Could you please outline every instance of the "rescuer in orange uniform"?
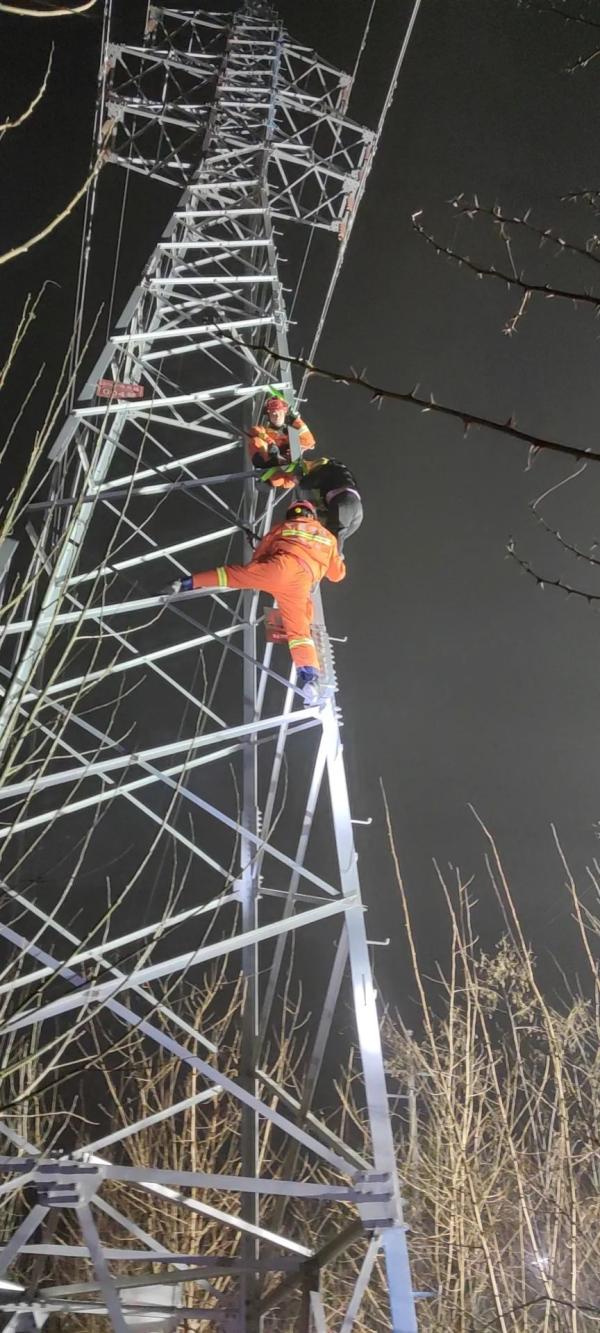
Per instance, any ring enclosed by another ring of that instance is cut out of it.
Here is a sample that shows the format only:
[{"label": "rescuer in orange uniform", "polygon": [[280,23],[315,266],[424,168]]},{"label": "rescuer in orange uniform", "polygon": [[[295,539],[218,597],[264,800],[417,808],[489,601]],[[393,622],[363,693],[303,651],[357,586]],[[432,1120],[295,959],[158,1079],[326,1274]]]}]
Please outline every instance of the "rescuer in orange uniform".
[{"label": "rescuer in orange uniform", "polygon": [[[267,424],[253,426],[249,433],[249,443],[251,459],[254,466],[261,469],[269,466],[290,462],[291,458],[288,428],[291,427],[299,432],[299,444],[302,452],[314,449],[316,440],[302,418],[291,411],[286,400],[277,394],[267,398],[264,410]],[[280,484],[275,480],[274,485]]]},{"label": "rescuer in orange uniform", "polygon": [[334,582],[342,581],[346,573],[344,561],[338,552],[335,537],[326,530],[317,519],[315,507],[308,501],[301,500],[290,507],[283,522],[275,526],[260,542],[247,565],[230,565],[198,573],[172,583],[174,593],[202,588],[246,588],[270,593],[277,601],[292,658],[297,668],[297,680],[307,706],[313,706],[319,699],[319,660],[311,634],[312,608],[311,593],[313,586],[325,577]]}]

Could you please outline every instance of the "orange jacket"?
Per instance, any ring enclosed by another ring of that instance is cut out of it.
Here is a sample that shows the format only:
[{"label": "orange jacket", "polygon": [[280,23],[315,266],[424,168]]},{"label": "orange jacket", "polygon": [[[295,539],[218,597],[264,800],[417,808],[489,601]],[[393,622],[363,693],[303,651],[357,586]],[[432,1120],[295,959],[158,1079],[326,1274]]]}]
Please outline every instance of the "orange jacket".
[{"label": "orange jacket", "polygon": [[[249,431],[249,440],[250,452],[253,463],[258,466],[267,466],[270,461],[269,452],[270,446],[276,445],[285,461],[290,461],[290,447],[287,429],[279,430],[268,425],[256,425]],[[315,445],[315,438],[301,417],[297,416],[289,422],[292,428],[299,432],[299,444],[302,452],[313,449]]]},{"label": "orange jacket", "polygon": [[295,556],[310,574],[313,581],[318,582],[324,577],[334,582],[342,581],[346,573],[345,562],[338,552],[336,538],[316,519],[300,517],[286,520],[274,527],[260,542],[253,554],[252,563],[278,556]]}]

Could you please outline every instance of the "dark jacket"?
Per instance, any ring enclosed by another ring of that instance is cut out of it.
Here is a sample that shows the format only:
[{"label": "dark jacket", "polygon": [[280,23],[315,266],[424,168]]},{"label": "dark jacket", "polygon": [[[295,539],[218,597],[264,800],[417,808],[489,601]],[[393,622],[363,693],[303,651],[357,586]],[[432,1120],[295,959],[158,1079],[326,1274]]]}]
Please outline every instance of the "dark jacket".
[{"label": "dark jacket", "polygon": [[297,487],[301,494],[307,498],[316,495],[323,505],[329,492],[342,488],[359,490],[356,479],[346,463],[336,459],[327,458],[312,460],[302,459],[302,472],[297,481]]}]

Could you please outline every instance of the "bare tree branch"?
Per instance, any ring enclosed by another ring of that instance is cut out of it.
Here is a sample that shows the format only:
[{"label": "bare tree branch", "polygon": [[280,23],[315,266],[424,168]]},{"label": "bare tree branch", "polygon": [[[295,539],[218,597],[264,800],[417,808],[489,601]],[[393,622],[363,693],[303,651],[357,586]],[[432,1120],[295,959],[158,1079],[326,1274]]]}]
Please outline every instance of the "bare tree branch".
[{"label": "bare tree branch", "polygon": [[[540,1305],[547,1304],[562,1307],[568,1310],[581,1313],[600,1320],[600,1306],[589,1305],[575,1302],[556,1296],[543,1295],[521,1303],[503,1311],[503,1315],[512,1315]],[[485,1333],[485,1330],[494,1328],[497,1324],[499,1318],[495,1317],[483,1325],[480,1333]]]},{"label": "bare tree branch", "polygon": [[600,594],[589,593],[565,583],[559,578],[555,579],[539,575],[527,561],[517,553],[512,538],[507,546],[507,553],[517,564],[521,569],[531,577],[542,590],[547,586],[556,588],[562,591],[568,596],[575,596],[585,600],[589,605],[600,601]]},{"label": "bare tree branch", "polygon": [[487,277],[498,280],[510,287],[514,287],[528,294],[539,294],[548,299],[564,299],[576,305],[580,303],[592,305],[596,310],[600,309],[600,297],[584,291],[573,291],[553,287],[549,284],[540,284],[528,281],[521,276],[501,271],[494,266],[489,266],[478,263],[450,247],[445,246],[431,235],[418,220],[420,213],[415,213],[412,218],[413,229],[435,250],[438,255],[446,257],[473,272],[480,278]]},{"label": "bare tree branch", "polygon": [[415,389],[405,392],[385,388],[376,385],[354,371],[343,373],[333,371],[315,365],[304,357],[282,355],[278,350],[263,344],[245,344],[253,350],[265,353],[277,360],[306,369],[309,374],[338,383],[362,388],[370,393],[372,401],[378,404],[385,399],[414,405],[424,412],[436,413],[462,422],[466,434],[471,427],[490,429],[529,446],[532,451],[548,450],[583,460],[600,462],[600,453],[536,436],[517,428],[512,417],[504,423],[472,412],[436,402],[433,397],[426,398],[419,395]]},{"label": "bare tree branch", "polygon": [[[524,7],[532,9],[542,14],[553,14],[558,16],[566,23],[570,23],[596,30],[600,29],[600,23],[588,18],[581,14],[566,11],[553,4],[543,4],[538,0],[522,0]],[[566,68],[568,73],[572,73],[578,69],[584,68],[594,60],[600,53],[600,49],[595,49],[590,56],[580,58]]]},{"label": "bare tree branch", "polygon": [[[55,230],[65,218],[70,215],[87,192],[105,160],[105,153],[103,148],[99,153],[93,168],[80,188],[64,208],[43,229],[28,240],[0,255],[0,266],[28,251],[43,240]],[[112,121],[105,134],[105,140],[112,129]]]},{"label": "bare tree branch", "polygon": [[[0,367],[0,390],[3,388],[17,353],[27,334],[31,325],[37,317],[37,308],[48,286],[55,285],[52,280],[47,279],[33,301],[30,294],[27,296],[11,345],[4,362]],[[3,457],[6,445],[0,449],[0,462]]]},{"label": "bare tree branch", "polygon": [[535,517],[547,534],[553,537],[563,549],[575,556],[576,559],[581,560],[593,566],[600,566],[600,558],[594,557],[590,552],[586,552],[563,537],[559,530],[552,526],[537,509],[535,505],[531,505],[530,508]]},{"label": "bare tree branch", "polygon": [[[544,492],[529,507],[534,517],[545,532],[555,540],[562,548],[577,559],[593,567],[600,567],[600,559],[564,538],[558,529],[548,522],[540,510],[540,506],[549,495],[554,494],[582,474],[585,469],[585,463],[579,469]],[[543,588],[545,584],[557,587],[568,595],[574,595],[585,598],[589,604],[599,599],[596,595],[566,584],[560,580],[544,579],[522,558],[516,553],[512,539],[507,550],[522,570],[527,573]],[[592,549],[599,544],[594,543]]]},{"label": "bare tree branch", "polygon": [[523,7],[532,9],[543,14],[554,14],[562,18],[564,22],[578,24],[589,28],[600,29],[600,23],[591,20],[580,14],[574,14],[550,3],[541,3],[541,0],[523,0]]},{"label": "bare tree branch", "polygon": [[0,142],[5,133],[19,127],[31,116],[42,99],[45,93],[52,65],[54,52],[54,44],[52,44],[45,73],[41,85],[24,112],[13,121],[7,119],[0,127]]},{"label": "bare tree branch", "polygon": [[573,72],[578,69],[584,69],[594,60],[600,55],[600,48],[596,48],[589,56],[580,58],[572,65],[567,67],[569,72]]},{"label": "bare tree branch", "polygon": [[85,2],[74,7],[61,7],[57,9],[47,10],[42,10],[26,9],[16,5],[12,5],[4,3],[0,1],[0,11],[8,13],[12,15],[32,18],[30,17],[45,19],[76,15],[90,10],[95,4],[97,0],[83,0]]},{"label": "bare tree branch", "polygon": [[[566,240],[550,228],[539,227],[529,221],[529,209],[523,216],[503,214],[499,205],[487,206],[481,205],[477,197],[468,202],[462,195],[452,201],[452,207],[458,212],[469,219],[479,216],[489,217],[496,228],[503,234],[503,228],[516,227],[527,231],[538,238],[541,247],[547,242],[555,244],[560,251],[574,254],[600,265],[600,256],[588,248]],[[598,237],[592,237],[592,243],[599,244]],[[572,195],[565,198],[573,199],[578,196]]]}]

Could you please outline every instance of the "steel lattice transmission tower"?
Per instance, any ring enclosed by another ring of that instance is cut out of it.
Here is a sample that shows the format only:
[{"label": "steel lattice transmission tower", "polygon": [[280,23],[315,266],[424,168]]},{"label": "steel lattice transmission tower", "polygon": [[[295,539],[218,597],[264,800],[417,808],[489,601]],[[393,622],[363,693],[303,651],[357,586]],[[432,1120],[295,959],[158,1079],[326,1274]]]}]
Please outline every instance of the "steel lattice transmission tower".
[{"label": "steel lattice transmission tower", "polygon": [[[10,1042],[33,1030],[49,1071],[100,1012],[112,1032],[130,1028],[199,1077],[197,1101],[221,1095],[239,1107],[240,1176],[164,1171],[156,1160],[137,1169],[120,1165],[119,1142],[143,1129],[143,1121],[95,1139],[80,1126],[57,1156],[16,1131],[9,1112],[3,1125],[8,1190],[27,1180],[27,1210],[1,1254],[0,1274],[14,1278],[19,1255],[38,1255],[36,1290],[0,1290],[11,1330],[41,1326],[53,1312],[105,1313],[119,1333],[137,1325],[119,1263],[137,1262],[153,1327],[176,1327],[181,1315],[164,1300],[193,1274],[229,1276],[194,1315],[222,1329],[250,1331],[293,1290],[302,1292],[297,1328],[326,1329],[318,1272],[351,1242],[364,1248],[342,1329],[351,1330],[381,1249],[385,1257],[391,1328],[400,1333],[416,1328],[373,981],[343,758],[332,655],[318,599],[317,638],[330,696],[322,709],[302,709],[285,649],[264,645],[257,594],[188,594],[165,602],[156,589],[181,572],[222,562],[248,529],[265,530],[274,511],[249,476],[244,432],[261,409],[267,384],[294,395],[286,357],[288,325],[276,234],[294,222],[330,237],[333,271],[365,184],[377,136],[348,118],[349,77],[291,41],[271,7],[247,0],[234,15],[150,8],[144,45],[106,48],[101,110],[113,125],[109,157],[129,170],[178,188],[176,208],[68,420],[52,445],[46,498],[36,496],[19,531],[20,551],[34,543],[23,598],[6,598],[0,660],[2,764],[3,940],[22,957],[2,1031]],[[116,1180],[222,1222],[223,1238],[238,1237],[237,1257],[176,1254],[107,1201],[107,1185]],[[234,975],[242,966],[245,994],[238,1073],[224,1073],[215,1044],[187,1021],[182,1003],[188,979],[201,986],[211,963],[228,959]],[[304,977],[312,1017],[297,1094],[268,1076],[262,1060],[293,967]],[[339,1137],[323,1119],[334,1086],[336,1045],[350,1009],[362,1074],[368,1152]],[[91,945],[85,940],[94,848],[104,865],[109,847],[114,888],[128,887]],[[88,1254],[96,1280],[86,1286],[48,1287],[43,1263]],[[299,1242],[294,1209],[310,1200],[334,1211],[316,1249]],[[276,1142],[280,1171],[271,1179],[259,1153],[265,1127]],[[49,1217],[69,1212],[72,1243],[53,1244]],[[54,875],[50,897],[31,892],[31,865]],[[264,1200],[276,1195],[275,1222],[264,1223]],[[106,1215],[124,1241],[106,1246]],[[160,1287],[146,1276],[162,1264]],[[281,819],[286,777],[291,793]]]}]

